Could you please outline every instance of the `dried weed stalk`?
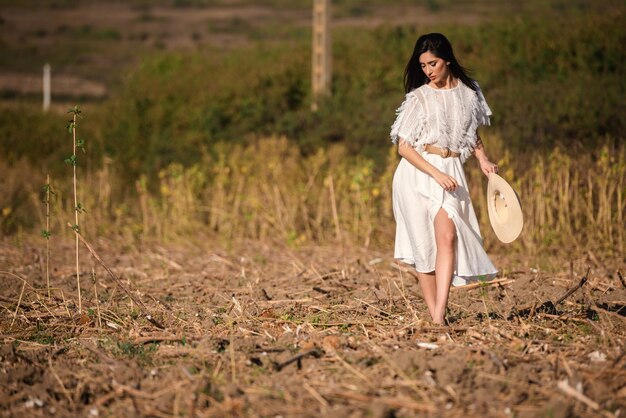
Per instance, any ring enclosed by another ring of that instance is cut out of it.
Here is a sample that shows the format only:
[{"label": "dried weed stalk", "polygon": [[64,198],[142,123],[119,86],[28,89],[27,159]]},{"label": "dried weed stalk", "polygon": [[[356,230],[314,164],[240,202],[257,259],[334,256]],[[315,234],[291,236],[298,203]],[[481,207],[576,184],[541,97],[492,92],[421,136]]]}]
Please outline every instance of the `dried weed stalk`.
[{"label": "dried weed stalk", "polygon": [[[72,155],[64,161],[72,166],[73,172],[73,189],[74,207],[75,223],[71,227],[75,232],[79,232],[79,214],[85,210],[81,203],[78,201],[77,188],[77,177],[76,173],[77,161],[77,149],[81,149],[84,153],[84,140],[80,139],[77,140],[76,133],[77,129],[77,118],[81,118],[81,111],[77,106],[75,106],[67,112],[73,115],[67,126],[67,129],[72,136],[73,148]],[[82,313],[82,303],[80,281],[79,254],[79,243],[78,236],[76,236],[75,243],[75,255],[76,273],[78,300],[78,313]]]},{"label": "dried weed stalk", "polygon": [[46,179],[46,183],[44,187],[45,197],[44,201],[46,209],[45,217],[46,221],[46,225],[45,229],[41,231],[42,236],[46,239],[46,272],[45,270],[47,293],[48,299],[51,299],[50,284],[49,270],[50,248],[50,239],[51,235],[50,224],[50,198],[54,193],[52,190],[50,179],[50,175],[47,173]]}]

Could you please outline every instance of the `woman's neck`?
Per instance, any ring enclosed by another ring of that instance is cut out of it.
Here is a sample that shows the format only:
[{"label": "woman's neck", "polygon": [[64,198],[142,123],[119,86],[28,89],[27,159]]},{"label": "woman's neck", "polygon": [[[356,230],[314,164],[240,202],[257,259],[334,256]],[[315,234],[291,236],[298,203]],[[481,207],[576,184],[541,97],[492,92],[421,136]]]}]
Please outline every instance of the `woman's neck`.
[{"label": "woman's neck", "polygon": [[457,86],[459,82],[460,81],[451,74],[449,74],[446,78],[438,82],[432,82],[430,83],[433,88],[440,89],[449,89],[453,88]]}]

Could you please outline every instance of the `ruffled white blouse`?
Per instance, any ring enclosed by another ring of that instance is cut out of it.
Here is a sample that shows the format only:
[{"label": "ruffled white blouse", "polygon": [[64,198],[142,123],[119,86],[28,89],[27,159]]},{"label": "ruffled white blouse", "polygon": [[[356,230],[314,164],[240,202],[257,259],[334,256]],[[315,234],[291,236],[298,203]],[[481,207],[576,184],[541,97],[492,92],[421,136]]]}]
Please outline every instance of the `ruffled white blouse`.
[{"label": "ruffled white blouse", "polygon": [[477,83],[475,83],[477,91],[473,90],[459,80],[455,87],[448,89],[436,89],[428,85],[423,85],[407,94],[405,100],[396,111],[397,117],[391,129],[390,137],[395,144],[400,136],[415,148],[429,144],[448,149],[461,154],[461,163],[465,161],[471,154],[476,146],[477,134],[477,128],[482,125],[489,125],[492,113]]}]

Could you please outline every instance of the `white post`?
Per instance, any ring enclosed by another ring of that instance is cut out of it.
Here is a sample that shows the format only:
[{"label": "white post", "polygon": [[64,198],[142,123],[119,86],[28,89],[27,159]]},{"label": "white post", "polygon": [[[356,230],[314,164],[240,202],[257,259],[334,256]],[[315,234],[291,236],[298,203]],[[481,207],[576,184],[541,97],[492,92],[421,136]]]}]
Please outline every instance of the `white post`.
[{"label": "white post", "polygon": [[50,64],[46,63],[43,68],[43,111],[46,112],[49,110],[51,101],[51,76],[50,78],[51,69]]},{"label": "white post", "polygon": [[314,0],[313,5],[312,55],[312,91],[313,97],[312,110],[316,111],[318,107],[317,99],[323,95],[329,95],[331,90],[331,68],[332,54],[331,37],[329,28],[330,24],[330,0]]}]

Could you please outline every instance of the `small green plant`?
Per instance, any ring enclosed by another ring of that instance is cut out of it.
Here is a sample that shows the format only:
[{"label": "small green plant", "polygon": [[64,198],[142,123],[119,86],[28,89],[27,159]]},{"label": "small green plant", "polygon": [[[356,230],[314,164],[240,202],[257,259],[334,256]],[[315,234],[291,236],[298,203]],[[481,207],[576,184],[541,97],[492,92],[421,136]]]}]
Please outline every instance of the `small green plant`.
[{"label": "small green plant", "polygon": [[65,159],[64,162],[75,167],[77,164],[77,159],[75,154],[72,154],[72,155]]},{"label": "small green plant", "polygon": [[50,178],[49,174],[47,174],[45,187],[44,185],[43,190],[45,194],[45,198],[44,202],[46,207],[46,225],[45,229],[41,231],[41,235],[46,239],[46,280],[48,299],[52,298],[51,297],[50,287],[49,272],[49,262],[50,254],[49,243],[51,235],[50,226],[50,196],[55,194],[51,187]]},{"label": "small green plant", "polygon": [[38,322],[34,331],[31,335],[26,338],[27,340],[36,342],[40,344],[50,345],[55,343],[55,339],[53,335],[46,329],[44,323]]},{"label": "small green plant", "polygon": [[[77,118],[82,118],[82,113],[78,106],[74,106],[73,108],[69,109],[68,113],[72,114],[72,119],[69,120],[67,127],[68,133],[72,134],[73,148],[73,153],[64,161],[68,164],[72,166],[73,172],[73,186],[75,222],[72,228],[75,232],[79,232],[79,214],[86,211],[80,202],[78,202],[77,191],[77,178],[76,173],[77,159],[76,152],[78,148],[85,152],[84,146],[86,142],[82,139],[76,139]],[[75,234],[76,271],[78,302],[78,312],[81,313],[82,309],[82,303],[80,281],[79,258],[79,241],[78,234]]]},{"label": "small green plant", "polygon": [[139,317],[141,313],[141,311],[137,308],[133,308],[130,313],[130,317],[134,320],[137,320]]},{"label": "small green plant", "polygon": [[48,334],[37,334],[31,338],[31,340],[40,344],[47,345],[51,345],[55,343],[55,340],[53,336]]},{"label": "small green plant", "polygon": [[286,314],[281,315],[280,319],[284,320],[282,321],[292,322],[296,319],[295,318],[293,314],[289,313],[284,313]]},{"label": "small green plant", "polygon": [[585,335],[589,335],[593,333],[593,329],[592,326],[587,323],[578,323],[577,326],[578,330]]},{"label": "small green plant", "polygon": [[119,354],[126,356],[130,358],[138,360],[142,364],[146,365],[152,363],[152,356],[158,349],[158,344],[152,343],[146,346],[142,344],[135,344],[129,341],[124,341],[120,342],[117,342],[117,346]]},{"label": "small green plant", "polygon": [[81,213],[85,213],[86,211],[85,209],[80,202],[79,202],[75,208],[76,212]]},{"label": "small green plant", "polygon": [[479,292],[480,297],[484,299],[488,294],[488,287],[489,285],[485,282],[480,282],[479,287]]}]

